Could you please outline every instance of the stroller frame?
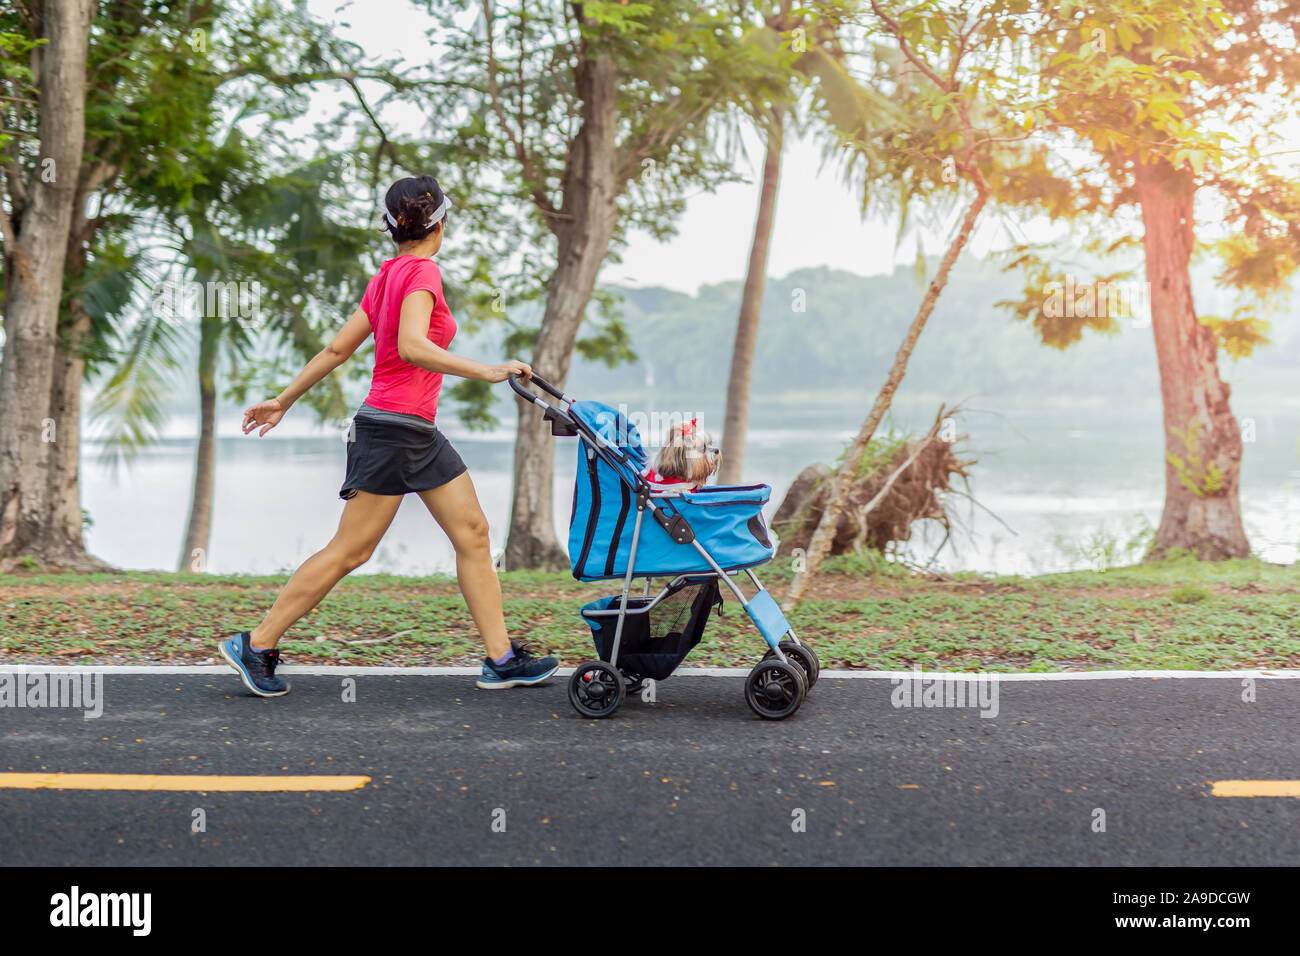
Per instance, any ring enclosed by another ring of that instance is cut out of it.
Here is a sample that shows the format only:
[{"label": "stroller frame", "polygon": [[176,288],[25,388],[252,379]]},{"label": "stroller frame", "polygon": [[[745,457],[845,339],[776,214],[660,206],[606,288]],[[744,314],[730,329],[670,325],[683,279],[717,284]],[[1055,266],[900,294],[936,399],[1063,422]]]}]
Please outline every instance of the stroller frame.
[{"label": "stroller frame", "polygon": [[[584,617],[616,619],[609,659],[587,662],[575,670],[570,683],[570,701],[579,712],[590,717],[607,717],[615,711],[629,689],[640,687],[619,669],[619,657],[625,624],[629,616],[646,615],[684,582],[713,579],[726,586],[752,619],[770,650],[746,678],[746,700],[759,717],[781,719],[795,713],[821,671],[814,649],[802,642],[749,565],[733,570],[724,569],[696,537],[684,515],[670,511],[672,500],[683,497],[680,491],[658,491],[634,468],[630,468],[628,455],[595,432],[581,417],[569,411],[575,400],[535,374],[527,381],[565,405],[551,404],[525,387],[518,375],[509,376],[510,386],[520,397],[541,408],[554,436],[581,436],[588,448],[626,481],[630,477],[635,483],[635,515],[626,569],[616,604],[602,609],[584,609]],[[628,608],[634,578],[645,577],[644,597],[649,598],[652,579],[666,575],[636,573],[636,559],[647,510],[678,545],[690,544],[711,570],[676,574],[654,597],[638,607]],[[757,592],[748,599],[734,579],[743,571]]]}]

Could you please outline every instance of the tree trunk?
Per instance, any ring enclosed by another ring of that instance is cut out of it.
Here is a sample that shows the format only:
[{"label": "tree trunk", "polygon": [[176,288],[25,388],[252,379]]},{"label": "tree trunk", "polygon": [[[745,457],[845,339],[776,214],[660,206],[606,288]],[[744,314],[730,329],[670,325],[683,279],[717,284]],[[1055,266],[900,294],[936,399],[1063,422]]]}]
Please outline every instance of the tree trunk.
[{"label": "tree trunk", "polygon": [[759,206],[733,349],[722,440],[722,461],[718,481],[722,486],[741,483],[747,438],[753,365],[780,174],[783,135],[781,111],[777,110],[773,116],[773,125],[768,136]]},{"label": "tree trunk", "polygon": [[203,317],[201,321],[199,364],[200,425],[190,510],[185,540],[178,562],[177,571],[201,573],[206,567],[211,521],[214,484],[215,456],[216,376],[221,317]]},{"label": "tree trunk", "polygon": [[82,571],[112,571],[112,566],[86,552],[84,544],[84,516],[82,511],[79,480],[81,395],[85,366],[85,345],[90,332],[91,316],[80,299],[74,298],[69,301],[67,318],[61,327],[52,380],[49,415],[57,425],[56,440],[51,443],[50,457],[48,534],[42,552],[46,564]]},{"label": "tree trunk", "polygon": [[1243,528],[1238,497],[1242,444],[1239,428],[1229,406],[1230,387],[1218,377],[1216,338],[1211,329],[1197,320],[1191,291],[1189,265],[1194,243],[1193,203],[1196,187],[1191,174],[1162,161],[1152,164],[1135,164],[1134,173],[1145,229],[1144,243],[1153,328],[1160,374],[1165,436],[1165,502],[1162,518],[1148,557],[1161,558],[1173,549],[1186,549],[1206,561],[1248,556],[1250,549]]},{"label": "tree trunk", "polygon": [[[46,564],[82,571],[114,570],[111,566],[86,552],[84,544],[84,521],[80,492],[80,451],[81,395],[86,363],[86,351],[91,329],[91,316],[80,296],[71,295],[59,322],[50,400],[50,418],[59,425],[50,451],[49,504],[49,540],[44,550]],[[85,272],[89,246],[98,224],[87,220],[86,211],[90,195],[101,184],[99,179],[83,170],[73,208],[64,274],[64,284],[77,285]]]},{"label": "tree trunk", "polygon": [[948,279],[951,268],[972,234],[977,219],[990,194],[981,181],[976,197],[968,209],[958,232],[951,243],[907,333],[896,354],[894,362],[869,414],[834,477],[826,505],[812,537],[802,566],[798,568],[782,606],[787,613],[797,606],[823,559],[829,552],[838,528],[839,520],[863,455],[876,429],[891,405],[893,396],[904,376],[910,355]]},{"label": "tree trunk", "polygon": [[[620,188],[615,169],[616,148],[615,107],[617,71],[612,59],[600,57],[582,62],[576,83],[583,103],[583,124],[574,140],[563,183],[563,205],[557,227],[557,266],[550,282],[545,311],[532,364],[535,372],[561,389],[565,383],[580,326],[612,238],[616,219],[616,201]],[[516,399],[518,418],[515,446],[511,521],[505,556],[507,569],[566,567],[566,553],[555,538],[553,510],[553,438],[535,406]]]},{"label": "tree trunk", "polygon": [[62,553],[58,530],[49,522],[52,446],[71,423],[53,418],[50,405],[55,372],[56,338],[68,242],[78,188],[84,141],[85,93],[88,38],[93,5],[92,0],[46,0],[43,33],[49,41],[42,54],[38,73],[40,157],[27,190],[31,198],[5,244],[6,284],[5,304],[6,344],[0,370],[0,568],[11,566],[23,555],[57,560]]}]

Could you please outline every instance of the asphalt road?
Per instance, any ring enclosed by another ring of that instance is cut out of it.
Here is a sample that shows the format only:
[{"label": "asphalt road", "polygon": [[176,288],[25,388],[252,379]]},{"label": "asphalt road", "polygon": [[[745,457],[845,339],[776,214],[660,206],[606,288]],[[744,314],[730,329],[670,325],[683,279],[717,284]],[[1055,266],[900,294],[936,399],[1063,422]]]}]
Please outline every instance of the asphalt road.
[{"label": "asphalt road", "polygon": [[[606,722],[581,719],[569,708],[563,680],[529,690],[482,692],[466,676],[356,676],[356,701],[344,702],[342,678],[294,675],[292,694],[272,701],[249,697],[232,674],[106,675],[103,716],[89,720],[73,710],[0,709],[0,770],[7,772],[260,775],[362,774],[372,782],[347,792],[148,792],[0,789],[0,861],[7,865],[456,864],[1294,865],[1300,861],[1300,799],[1211,797],[1210,780],[1300,778],[1300,680],[1258,680],[1255,702],[1243,703],[1241,678],[1000,683],[997,718],[982,718],[977,709],[893,707],[889,680],[822,678],[794,719],[760,722],[746,708],[739,678],[677,676],[659,685],[657,703],[632,700]],[[202,809],[206,830],[193,833],[194,810]]]}]

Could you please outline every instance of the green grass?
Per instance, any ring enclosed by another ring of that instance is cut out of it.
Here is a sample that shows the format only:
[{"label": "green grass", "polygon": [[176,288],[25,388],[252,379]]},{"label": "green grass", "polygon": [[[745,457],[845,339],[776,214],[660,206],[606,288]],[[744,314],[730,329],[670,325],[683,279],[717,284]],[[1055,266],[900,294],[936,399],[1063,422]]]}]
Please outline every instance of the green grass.
[{"label": "green grass", "polygon": [[[925,576],[863,557],[834,558],[791,623],[817,648],[826,667],[1026,671],[1105,669],[1203,669],[1300,666],[1300,568],[1241,559],[1212,565],[1184,558],[1146,565],[1030,577],[977,575]],[[84,575],[23,573],[0,575],[0,662],[134,663],[215,661],[213,646],[217,638],[258,621],[287,576],[206,575],[147,572]],[[286,657],[297,662],[427,664],[476,662],[482,650],[453,578],[358,575],[347,579],[285,637]],[[550,648],[571,664],[592,655],[589,633],[577,612],[582,603],[616,590],[616,584],[584,584],[563,573],[514,572],[501,575],[508,626],[513,634]],[[728,602],[724,618],[714,618],[688,664],[749,666],[764,648],[740,607]],[[788,562],[779,559],[761,573],[779,599],[791,577]]]}]

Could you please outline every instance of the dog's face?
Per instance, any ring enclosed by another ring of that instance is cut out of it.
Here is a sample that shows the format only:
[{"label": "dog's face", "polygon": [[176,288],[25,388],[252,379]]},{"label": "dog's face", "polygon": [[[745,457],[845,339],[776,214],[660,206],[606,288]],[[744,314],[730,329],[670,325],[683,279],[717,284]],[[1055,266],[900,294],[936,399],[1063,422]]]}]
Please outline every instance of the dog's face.
[{"label": "dog's face", "polygon": [[721,461],[721,450],[712,445],[710,436],[693,427],[689,429],[682,425],[673,425],[656,458],[655,470],[664,475],[688,480],[696,484],[702,484],[719,468]]}]

